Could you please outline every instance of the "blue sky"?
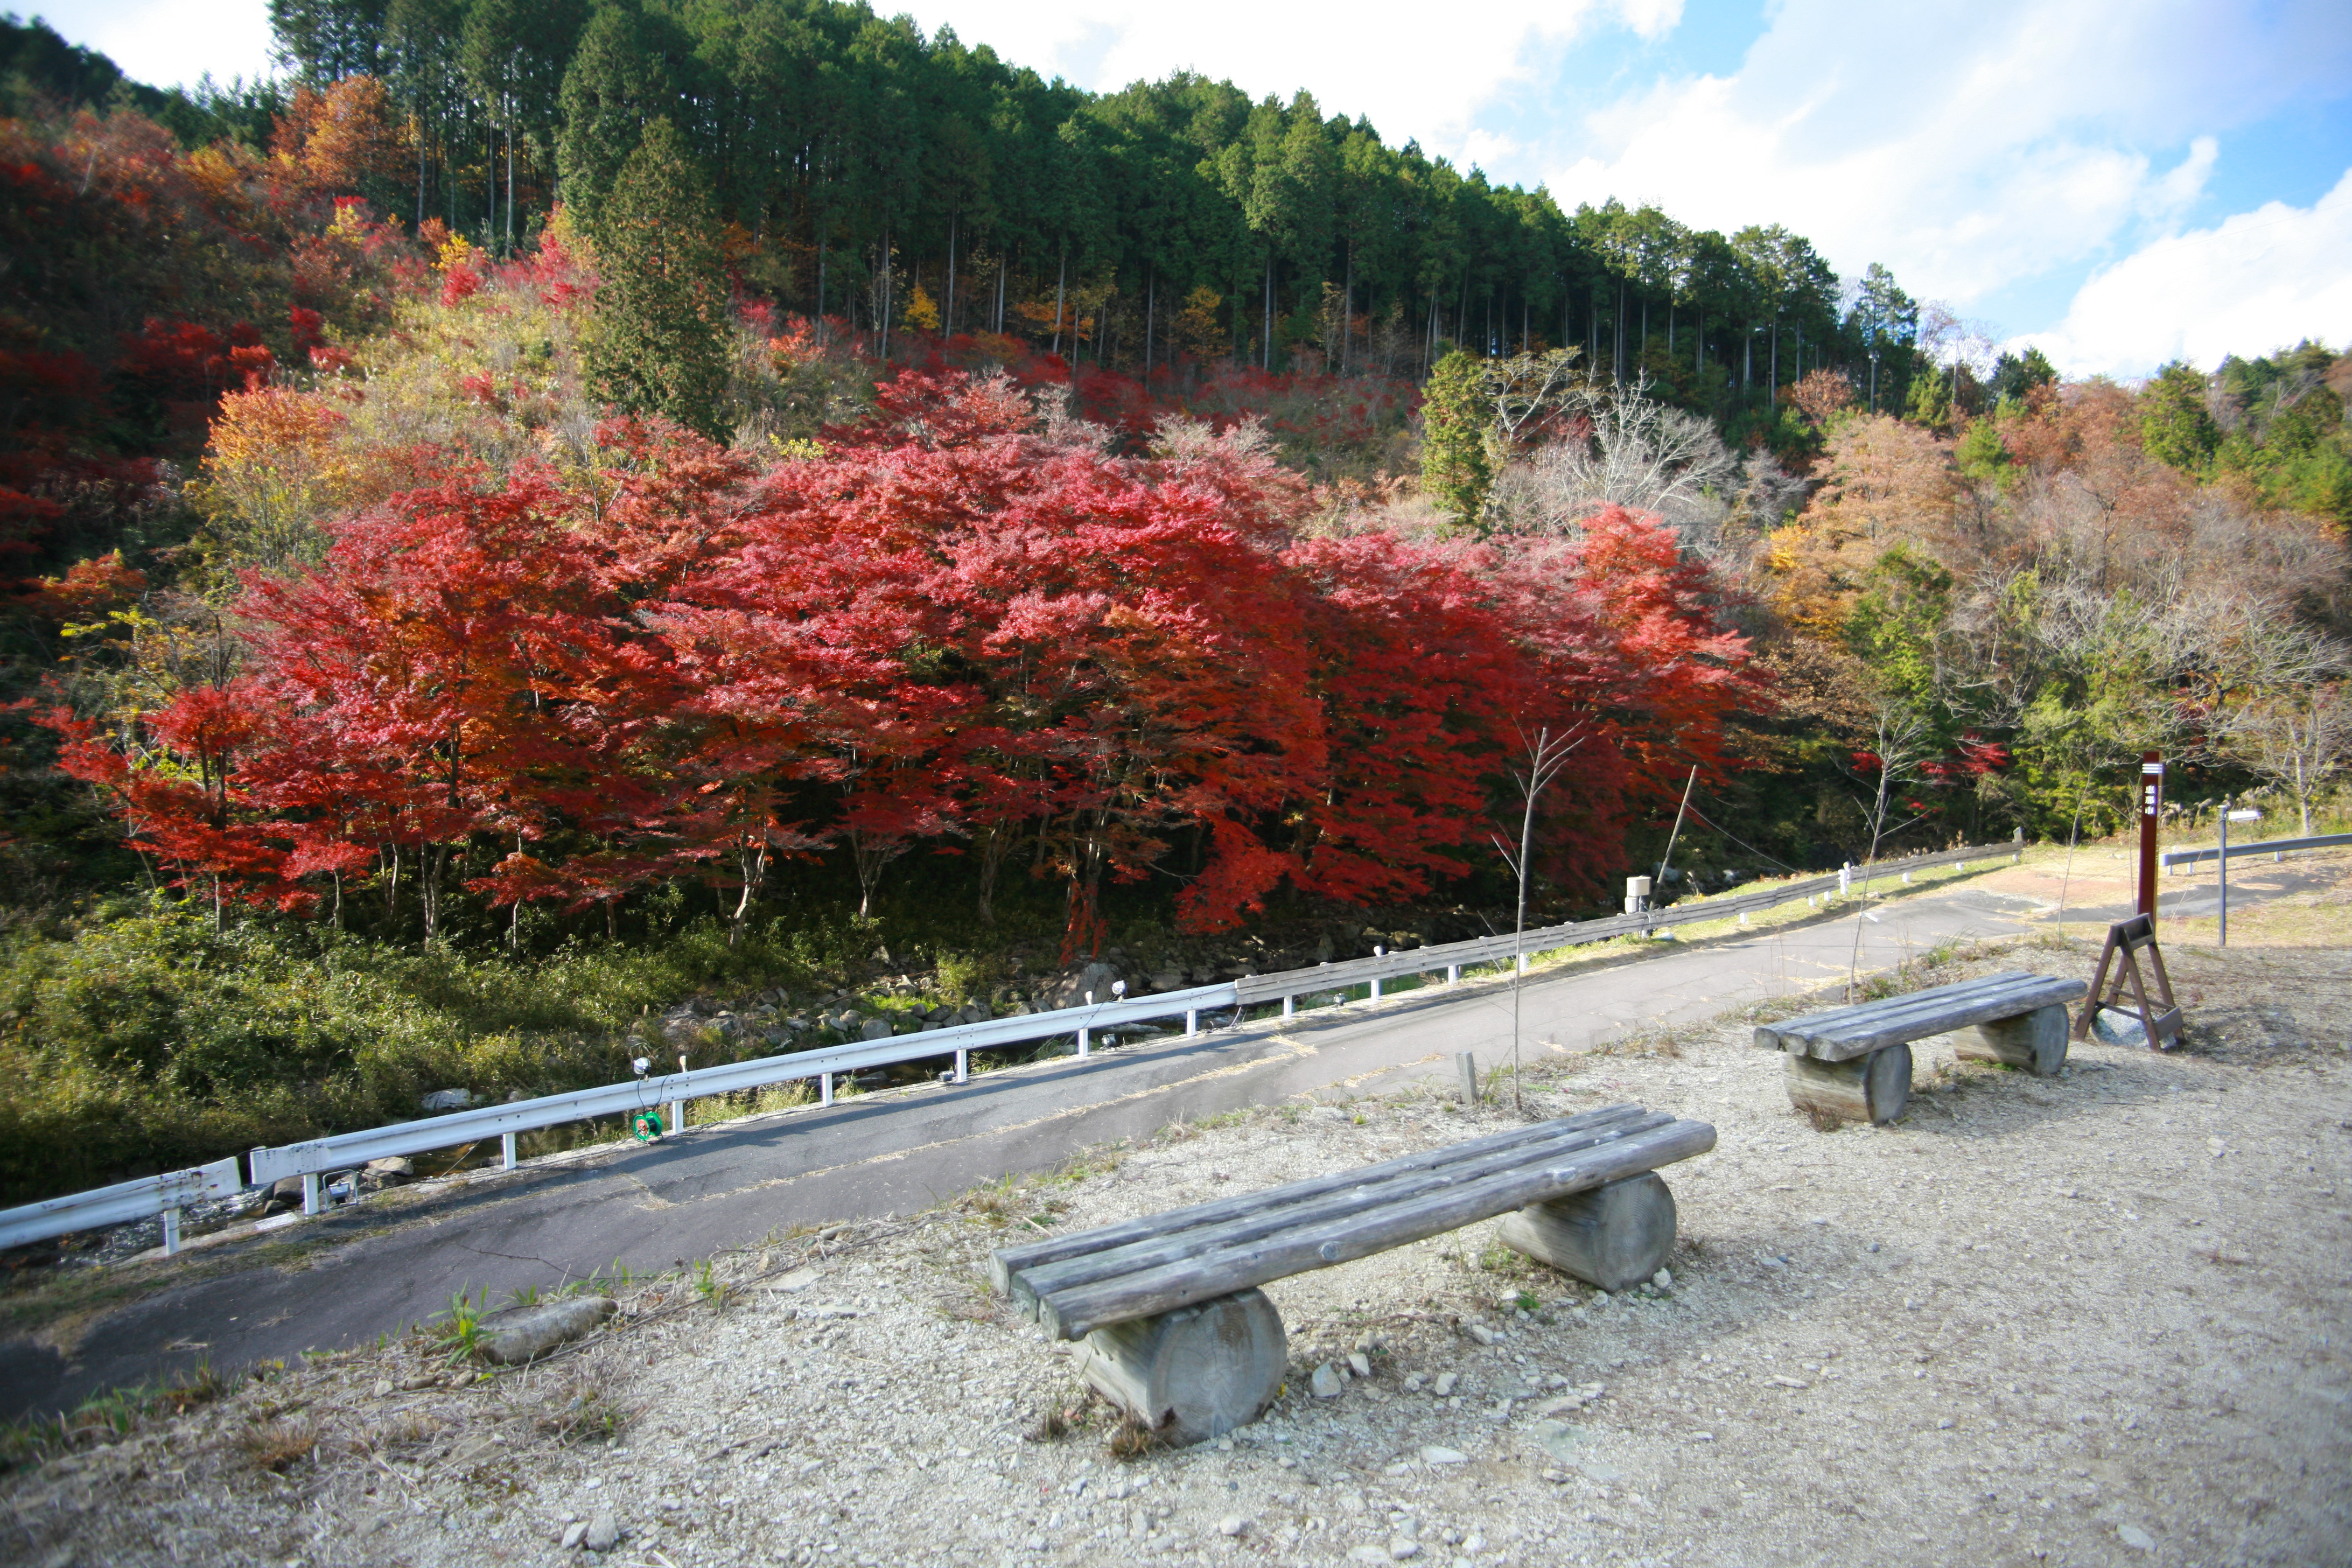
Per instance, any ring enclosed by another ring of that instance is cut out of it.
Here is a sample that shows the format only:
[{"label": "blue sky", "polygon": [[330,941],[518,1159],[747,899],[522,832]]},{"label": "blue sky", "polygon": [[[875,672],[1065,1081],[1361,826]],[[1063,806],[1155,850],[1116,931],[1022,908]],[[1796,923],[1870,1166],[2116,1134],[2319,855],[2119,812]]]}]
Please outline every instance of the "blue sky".
[{"label": "blue sky", "polygon": [[[1445,7],[1308,5],[1290,0],[911,0],[914,16],[1051,74],[1099,89],[1186,68],[1233,79],[1255,95],[1310,89],[1328,111],[1367,114],[1391,141],[1407,138],[1509,182],[1547,184],[1562,201],[1652,200],[1683,221],[1722,229],[1779,221],[1805,235],[1846,275],[1884,261],[1917,299],[1938,301],[1972,330],[1975,344],[2037,342],[2069,373],[2137,375],[2179,354],[2210,366],[2225,353],[2262,353],[2307,335],[2352,343],[2352,4],[2166,0],[1918,0],[1894,5],[1841,0],[1466,0]],[[50,24],[153,82],[255,73],[268,68],[265,0],[78,0],[44,8]]]}]

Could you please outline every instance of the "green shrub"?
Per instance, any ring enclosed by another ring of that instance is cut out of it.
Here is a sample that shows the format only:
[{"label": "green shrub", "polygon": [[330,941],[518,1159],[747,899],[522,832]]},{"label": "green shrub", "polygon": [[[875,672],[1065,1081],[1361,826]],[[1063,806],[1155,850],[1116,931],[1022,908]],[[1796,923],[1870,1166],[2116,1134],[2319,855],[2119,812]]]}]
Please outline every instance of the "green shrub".
[{"label": "green shrub", "polygon": [[[19,931],[0,942],[0,1065],[12,1091],[0,1104],[0,1205],[10,1205],[246,1150],[415,1117],[420,1095],[455,1086],[489,1099],[556,1092],[625,1079],[636,1047],[628,1031],[647,1013],[708,986],[805,985],[856,946],[858,932],[829,931],[753,933],[731,949],[716,922],[692,927],[658,947],[566,948],[540,960],[379,946],[303,925],[257,921],[215,931],[208,911],[161,898],[58,935]],[[730,1055],[740,1060],[774,1048],[746,1037]],[[705,1047],[697,1063],[724,1059]]]}]

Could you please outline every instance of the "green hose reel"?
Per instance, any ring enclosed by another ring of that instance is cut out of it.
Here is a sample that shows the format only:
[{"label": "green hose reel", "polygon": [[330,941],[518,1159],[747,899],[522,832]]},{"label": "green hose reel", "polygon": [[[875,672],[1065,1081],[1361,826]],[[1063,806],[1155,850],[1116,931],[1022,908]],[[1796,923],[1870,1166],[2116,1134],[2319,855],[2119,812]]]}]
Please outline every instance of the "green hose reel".
[{"label": "green hose reel", "polygon": [[633,1131],[636,1139],[643,1143],[659,1141],[664,1133],[664,1125],[657,1109],[646,1109],[636,1112],[633,1120]]}]

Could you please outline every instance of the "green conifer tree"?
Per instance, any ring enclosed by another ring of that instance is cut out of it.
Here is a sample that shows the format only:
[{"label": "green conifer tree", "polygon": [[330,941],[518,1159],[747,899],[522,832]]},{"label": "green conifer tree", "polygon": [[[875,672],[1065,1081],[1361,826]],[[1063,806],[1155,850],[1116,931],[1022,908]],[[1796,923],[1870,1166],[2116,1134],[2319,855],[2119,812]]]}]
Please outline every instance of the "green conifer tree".
[{"label": "green conifer tree", "polygon": [[656,119],[624,164],[591,236],[596,253],[600,280],[588,358],[598,395],[626,411],[661,414],[715,440],[727,437],[724,402],[729,376],[726,290],[711,189],[683,138],[666,119]]},{"label": "green conifer tree", "polygon": [[1456,350],[1442,358],[1432,371],[1424,391],[1422,472],[1423,492],[1465,527],[1475,527],[1493,477],[1486,442],[1495,409],[1482,361],[1465,351]]},{"label": "green conifer tree", "polygon": [[2208,379],[2192,365],[2177,360],[2167,364],[2143,387],[2140,402],[2143,444],[2147,453],[2186,473],[2200,475],[2212,463],[2221,435],[2207,405]]}]

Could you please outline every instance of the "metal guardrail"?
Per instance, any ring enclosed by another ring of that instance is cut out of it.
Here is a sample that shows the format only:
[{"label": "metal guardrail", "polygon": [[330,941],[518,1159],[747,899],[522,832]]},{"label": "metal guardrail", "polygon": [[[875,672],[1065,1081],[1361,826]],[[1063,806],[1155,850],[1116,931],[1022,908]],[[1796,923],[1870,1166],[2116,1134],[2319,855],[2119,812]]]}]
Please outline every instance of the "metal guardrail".
[{"label": "metal guardrail", "polygon": [[1527,960],[1540,952],[1742,915],[1803,900],[1810,902],[1868,890],[1869,883],[1929,868],[2015,854],[2019,845],[1967,847],[1767,887],[1744,894],[1691,900],[1652,910],[1397,952],[1175,991],[948,1026],[913,1034],[688,1070],[250,1151],[240,1183],[236,1157],[0,1212],[0,1247],[162,1215],[166,1254],[177,1251],[179,1209],[188,1204],[299,1176],[306,1214],[322,1211],[322,1178],[363,1167],[369,1161],[423,1153],[500,1138],[505,1165],[516,1165],[518,1134],[576,1121],[628,1116],[659,1105],[811,1079],[820,1084],[820,1103],[832,1104],[835,1078],[879,1066],[953,1057],[953,1082],[968,1081],[970,1052],[1074,1035],[1078,1057],[1089,1056],[1092,1036],[1104,1030],[1182,1016],[1188,1037],[1199,1032],[1199,1014],[1281,1002],[1283,1017],[1294,1016],[1298,998],[1366,986],[1376,1004],[1387,981],[1444,972],[1450,984],[1465,970]]},{"label": "metal guardrail", "polygon": [[[2259,840],[2228,846],[2227,856],[2231,859],[2267,853],[2279,859],[2284,853],[2352,845],[2352,834],[2334,834],[2286,839]],[[2222,853],[2217,846],[2160,851],[2158,859],[2168,876],[2175,867],[2217,861]]]},{"label": "metal guardrail", "polygon": [[231,1156],[199,1167],[143,1177],[101,1188],[50,1199],[0,1212],[0,1248],[13,1247],[63,1234],[163,1216],[166,1251],[177,1251],[179,1209],[202,1199],[231,1196],[243,1188],[238,1158]]}]

